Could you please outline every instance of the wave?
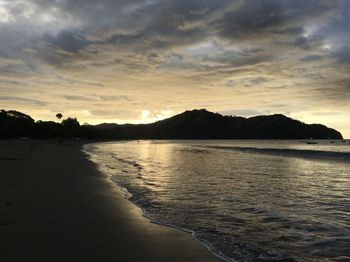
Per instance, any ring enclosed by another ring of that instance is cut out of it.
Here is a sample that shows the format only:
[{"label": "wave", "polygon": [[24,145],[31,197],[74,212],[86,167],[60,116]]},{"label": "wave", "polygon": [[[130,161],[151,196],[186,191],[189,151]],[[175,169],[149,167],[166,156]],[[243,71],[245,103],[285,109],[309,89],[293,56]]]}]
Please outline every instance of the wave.
[{"label": "wave", "polygon": [[[222,185],[227,183],[227,172],[215,172],[224,168],[236,166],[242,170],[246,167],[245,162],[240,166],[240,158],[250,161],[253,154],[265,154],[290,157],[335,159],[337,161],[350,162],[350,152],[316,151],[327,147],[313,147],[316,150],[284,148],[260,148],[257,144],[241,145],[186,144],[171,149],[176,151],[171,165],[158,165],[163,158],[161,153],[137,157],[122,148],[90,148],[90,154],[93,161],[100,165],[112,181],[122,189],[125,198],[141,209],[143,216],[153,223],[175,228],[191,234],[194,239],[224,261],[307,261],[318,261],[330,256],[335,261],[347,260],[350,235],[346,223],[347,199],[338,200],[338,195],[343,197],[343,194],[330,194],[328,189],[323,193],[327,199],[315,198],[313,194],[307,194],[310,187],[291,189],[282,202],[275,201],[287,184],[276,181],[277,184],[264,183],[260,186],[257,182],[249,185],[263,190],[246,190],[244,186],[249,181],[261,181],[242,178],[242,183],[224,188],[227,194],[217,193],[218,197],[207,197],[209,190],[224,191]],[[202,184],[188,182],[189,174],[201,178],[206,174],[212,174],[209,181]],[[271,190],[272,194],[267,195],[277,206],[270,206],[265,200],[260,202],[261,194]],[[161,179],[156,189],[153,181],[162,177],[163,172],[174,174],[163,183]],[[297,201],[300,196],[302,203],[305,196],[316,205],[305,206]],[[206,160],[208,165],[199,167],[196,161],[203,159],[207,154],[211,154]],[[324,175],[316,186],[321,189],[329,188],[323,181]],[[235,162],[229,161],[237,157],[229,150],[242,153]],[[346,183],[346,173],[336,183]],[[329,175],[329,182],[333,179],[337,169]],[[294,168],[292,167],[286,171],[294,174]],[[320,161],[313,161],[314,167],[318,166]],[[327,215],[331,209],[334,219]],[[258,171],[251,176],[260,176],[260,171]],[[328,254],[323,253],[326,244]],[[343,193],[347,186],[341,186]],[[226,161],[216,161],[220,157]],[[235,173],[229,171],[233,179]],[[274,178],[275,171],[269,175]],[[335,168],[342,163],[336,162]],[[264,165],[264,159],[258,160]],[[276,167],[280,167],[277,160]],[[178,168],[182,165],[187,168]]]},{"label": "wave", "polygon": [[300,149],[280,148],[268,148],[250,147],[228,146],[204,146],[207,148],[237,151],[247,153],[266,154],[291,157],[312,158],[323,158],[337,160],[350,160],[350,152],[325,151],[319,150]]}]

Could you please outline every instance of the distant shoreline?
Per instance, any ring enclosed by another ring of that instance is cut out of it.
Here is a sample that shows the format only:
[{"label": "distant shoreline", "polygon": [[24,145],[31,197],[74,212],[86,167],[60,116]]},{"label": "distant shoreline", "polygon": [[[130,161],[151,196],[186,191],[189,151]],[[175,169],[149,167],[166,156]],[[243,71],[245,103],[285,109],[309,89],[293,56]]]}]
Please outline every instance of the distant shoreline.
[{"label": "distant shoreline", "polygon": [[87,124],[81,125],[77,119],[70,117],[56,122],[52,121],[36,121],[28,115],[14,110],[7,111],[3,110],[0,111],[0,128],[1,126],[0,138],[50,138],[65,139],[69,138],[80,139],[90,139],[94,140],[103,139],[119,139],[117,140],[138,139],[343,139],[342,134],[338,131],[320,124],[307,124],[280,114],[258,116],[247,118],[236,116],[225,116],[202,109],[198,110],[187,111],[169,118],[148,124],[123,124],[107,123],[96,125],[91,125]]}]

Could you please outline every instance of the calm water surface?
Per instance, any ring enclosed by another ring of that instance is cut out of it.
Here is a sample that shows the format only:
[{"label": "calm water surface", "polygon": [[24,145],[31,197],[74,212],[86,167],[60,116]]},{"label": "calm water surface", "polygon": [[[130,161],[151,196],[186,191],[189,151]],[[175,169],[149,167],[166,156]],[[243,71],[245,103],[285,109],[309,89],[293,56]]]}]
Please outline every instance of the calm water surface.
[{"label": "calm water surface", "polygon": [[90,144],[84,147],[92,159],[118,185],[127,190],[127,197],[134,203],[142,208],[146,216],[155,222],[180,228],[191,231],[196,239],[227,261],[350,261],[350,142],[326,141],[311,146],[299,141],[134,141],[129,142]]}]

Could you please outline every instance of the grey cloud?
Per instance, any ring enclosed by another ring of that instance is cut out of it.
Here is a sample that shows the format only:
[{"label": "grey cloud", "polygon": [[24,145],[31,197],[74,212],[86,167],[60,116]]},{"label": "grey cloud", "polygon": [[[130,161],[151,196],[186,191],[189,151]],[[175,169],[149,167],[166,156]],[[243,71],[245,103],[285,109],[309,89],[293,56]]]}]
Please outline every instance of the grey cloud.
[{"label": "grey cloud", "polygon": [[141,36],[137,34],[115,34],[117,35],[112,35],[105,41],[106,43],[115,44],[131,44],[138,40]]},{"label": "grey cloud", "polygon": [[289,27],[285,29],[282,29],[274,31],[276,34],[280,34],[284,35],[282,34],[291,35],[300,35],[304,32],[304,28],[301,26],[298,26],[294,27]]},{"label": "grey cloud", "polygon": [[95,100],[89,97],[77,95],[64,95],[63,97],[68,100],[75,101],[93,101]]},{"label": "grey cloud", "polygon": [[39,106],[43,106],[47,105],[47,103],[43,101],[32,99],[25,98],[12,96],[0,96],[0,101],[18,102],[28,104]]},{"label": "grey cloud", "polygon": [[62,31],[56,36],[46,35],[46,37],[47,41],[64,50],[68,52],[76,52],[92,44],[93,42],[89,41],[85,39],[82,33],[72,31],[64,30],[66,31]]},{"label": "grey cloud", "polygon": [[262,77],[260,76],[258,77],[251,77],[242,79],[242,80],[239,82],[245,86],[253,86],[258,85],[269,81],[268,80],[266,77]]},{"label": "grey cloud", "polygon": [[324,59],[325,57],[326,56],[318,55],[308,55],[300,59],[301,61],[306,62],[318,61]]},{"label": "grey cloud", "polygon": [[276,90],[282,90],[288,88],[288,86],[284,85],[280,85],[278,86],[270,86],[266,87],[269,89]]},{"label": "grey cloud", "polygon": [[263,83],[268,81],[268,79],[264,77],[256,77],[249,80],[249,82],[253,84],[258,84]]},{"label": "grey cloud", "polygon": [[336,58],[339,62],[344,63],[350,64],[350,47],[347,45],[345,45],[335,50],[331,53],[331,56]]},{"label": "grey cloud", "polygon": [[29,84],[22,81],[12,80],[4,79],[0,79],[0,84],[16,85],[19,86],[26,86]]},{"label": "grey cloud", "polygon": [[258,77],[249,77],[238,80],[234,80],[232,79],[227,81],[225,85],[228,87],[234,87],[238,86],[238,87],[242,86],[246,86],[247,87],[259,85],[261,84],[270,81],[265,77],[260,76]]},{"label": "grey cloud", "polygon": [[297,37],[295,40],[294,44],[298,46],[308,46],[309,42],[309,39],[307,37],[299,36],[301,37]]},{"label": "grey cloud", "polygon": [[0,73],[1,75],[18,76],[22,76],[29,75],[33,72],[35,72],[38,70],[38,66],[36,63],[32,64],[31,61],[30,61],[26,63],[25,61],[22,61],[18,63],[10,63],[2,65],[0,65]]},{"label": "grey cloud", "polygon": [[[52,65],[58,66],[86,58],[65,55],[56,52],[55,48],[74,53],[91,46],[97,50],[106,45],[116,45],[116,50],[122,48],[123,52],[137,52],[149,54],[158,49],[166,50],[178,46],[190,45],[204,40],[209,36],[215,35],[219,31],[221,37],[228,38],[238,41],[241,35],[248,35],[260,30],[264,30],[270,27],[284,25],[275,32],[287,34],[299,34],[303,28],[290,22],[300,19],[303,15],[315,16],[335,7],[340,1],[318,1],[312,0],[305,3],[297,0],[242,1],[180,0],[142,0],[122,1],[102,0],[98,1],[88,0],[68,0],[64,1],[44,0],[30,0],[27,4],[38,12],[46,13],[54,18],[61,16],[62,21],[56,24],[63,24],[61,29],[54,33],[47,31],[26,38],[17,51],[26,47],[25,43],[41,41],[40,49],[34,45],[27,46],[38,51],[36,55]],[[199,57],[199,59],[212,60],[238,66],[253,64],[271,58],[270,54],[251,54],[255,51],[251,48],[249,57],[245,53],[235,54],[229,51],[215,57]],[[134,66],[132,62],[124,61],[123,65],[136,69],[143,69],[138,66]],[[303,39],[299,39],[296,44],[304,44],[299,42]],[[13,6],[19,9],[19,3]],[[18,28],[24,28],[21,24]],[[66,20],[68,25],[64,26]],[[49,47],[45,46],[45,41]],[[260,50],[259,46],[256,50]]]},{"label": "grey cloud", "polygon": [[[210,42],[204,42],[204,45],[196,45],[192,47],[188,50],[189,56],[194,59],[194,63],[198,64],[199,63],[206,66],[211,69],[215,68],[219,68],[223,66],[236,67],[252,65],[258,64],[265,61],[272,61],[272,54],[266,53],[264,48],[250,47],[235,47],[226,44],[220,40]],[[219,62],[222,65],[218,65]]]},{"label": "grey cloud", "polygon": [[225,85],[228,87],[234,87],[236,85],[236,81],[234,80],[228,80]]},{"label": "grey cloud", "polygon": [[[221,34],[224,36],[235,36],[238,34],[245,34],[262,30],[266,30],[270,28],[276,28],[277,26],[281,28],[285,27],[284,32],[294,24],[299,24],[303,21],[305,16],[312,18],[323,14],[339,6],[340,1],[329,1],[311,0],[307,1],[295,0],[272,0],[268,1],[254,0],[250,1],[244,1],[242,5],[237,9],[232,11],[226,12],[223,18],[217,21],[218,25],[221,29]],[[298,26],[294,26],[296,29]]]},{"label": "grey cloud", "polygon": [[91,102],[96,101],[94,102],[101,101],[111,101],[109,102],[116,101],[131,101],[130,97],[125,95],[92,95],[88,96],[76,95],[63,95],[64,98],[68,100],[75,101],[86,101]]},{"label": "grey cloud", "polygon": [[99,96],[100,99],[104,101],[131,101],[131,98],[129,96],[123,95],[119,95],[117,96],[113,95],[109,96],[105,95],[103,96]]},{"label": "grey cloud", "polygon": [[315,36],[307,37],[301,36],[296,38],[294,42],[294,45],[307,50],[315,49],[321,47],[324,43],[324,37],[320,35],[313,35]]}]

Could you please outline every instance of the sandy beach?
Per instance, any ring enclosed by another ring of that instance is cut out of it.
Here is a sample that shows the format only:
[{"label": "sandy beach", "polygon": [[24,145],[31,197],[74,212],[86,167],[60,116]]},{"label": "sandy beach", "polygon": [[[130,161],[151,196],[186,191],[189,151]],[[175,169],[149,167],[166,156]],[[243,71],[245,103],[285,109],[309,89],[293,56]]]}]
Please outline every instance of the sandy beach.
[{"label": "sandy beach", "polygon": [[101,173],[97,169],[93,163],[89,161],[81,150],[82,142],[65,142],[60,144],[55,141],[24,141],[10,140],[0,142],[0,261],[136,261],[221,261],[212,254],[204,247],[192,239],[191,235],[178,230],[150,223],[142,214],[141,210],[126,200],[121,191]]}]

